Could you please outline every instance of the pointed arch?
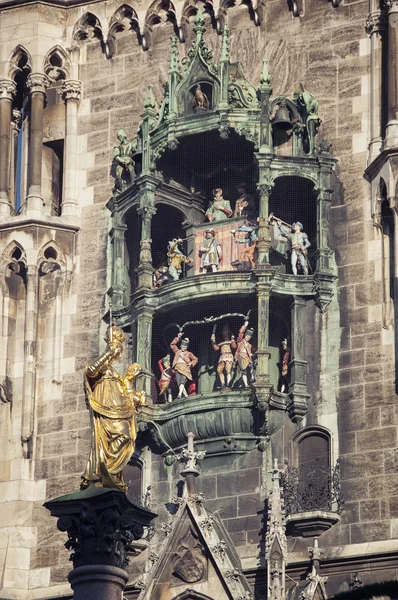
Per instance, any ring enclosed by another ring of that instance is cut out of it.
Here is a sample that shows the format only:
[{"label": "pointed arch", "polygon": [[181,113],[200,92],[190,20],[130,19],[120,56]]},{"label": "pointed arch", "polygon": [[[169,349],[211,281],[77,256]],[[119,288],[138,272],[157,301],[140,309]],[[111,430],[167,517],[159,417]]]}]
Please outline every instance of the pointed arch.
[{"label": "pointed arch", "polygon": [[0,268],[4,274],[9,267],[15,272],[19,272],[19,268],[17,265],[20,263],[26,266],[27,262],[26,253],[23,247],[20,243],[13,239],[6,247],[3,252],[1,256],[0,263]]},{"label": "pointed arch", "polygon": [[83,41],[95,38],[102,40],[103,38],[103,33],[101,23],[97,16],[90,12],[85,12],[79,19],[76,23],[74,27],[72,36],[74,40],[79,41]]},{"label": "pointed arch", "polygon": [[144,50],[148,50],[152,42],[153,27],[171,20],[176,30],[176,33],[178,33],[176,13],[176,9],[171,0],[154,0],[148,9],[145,18],[144,26],[142,34],[142,46]]},{"label": "pointed arch", "polygon": [[186,40],[187,36],[190,19],[195,16],[199,7],[202,8],[203,12],[209,14],[211,19],[212,25],[214,28],[216,21],[213,0],[185,0],[185,2],[182,9],[180,22],[179,24],[180,36],[180,41],[184,42]]},{"label": "pointed arch", "polygon": [[56,45],[48,51],[44,59],[44,71],[51,81],[58,81],[70,78],[71,69],[71,65],[69,57],[65,50],[60,45]]},{"label": "pointed arch", "polygon": [[138,41],[141,39],[139,25],[138,16],[134,8],[127,4],[122,4],[113,14],[109,22],[109,30],[107,42],[109,57],[113,56],[115,52],[115,43],[117,34],[125,31],[132,30],[137,33]]},{"label": "pointed arch", "polygon": [[42,246],[38,253],[37,265],[41,273],[45,274],[53,270],[59,269],[64,273],[66,269],[66,261],[64,253],[55,241],[51,240]]},{"label": "pointed arch", "polygon": [[22,45],[18,44],[11,54],[7,62],[6,70],[10,78],[14,80],[17,74],[29,74],[32,70],[32,58],[28,50]]}]

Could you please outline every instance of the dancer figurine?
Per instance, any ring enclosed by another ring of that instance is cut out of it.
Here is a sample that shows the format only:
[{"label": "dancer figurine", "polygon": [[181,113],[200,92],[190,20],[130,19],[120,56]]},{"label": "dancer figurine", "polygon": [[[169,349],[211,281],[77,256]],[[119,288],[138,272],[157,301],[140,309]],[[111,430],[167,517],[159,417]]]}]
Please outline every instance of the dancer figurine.
[{"label": "dancer figurine", "polygon": [[311,245],[308,238],[307,234],[303,231],[303,227],[302,223],[298,221],[290,225],[275,217],[271,213],[269,220],[274,230],[274,239],[279,241],[288,240],[291,252],[291,265],[294,276],[298,274],[297,266],[299,263],[304,275],[308,275],[309,268],[309,264],[307,256],[308,249]]},{"label": "dancer figurine", "polygon": [[159,398],[164,395],[168,396],[167,397],[167,402],[170,403],[172,402],[172,395],[171,391],[170,386],[174,372],[171,367],[171,361],[170,354],[168,354],[157,362],[161,373],[161,375],[158,382],[160,390],[159,394]]},{"label": "dancer figurine", "polygon": [[[187,381],[192,382],[192,369],[198,362],[198,358],[188,350],[189,340],[188,338],[181,339],[183,334],[180,332],[173,340],[170,345],[171,348],[174,353],[173,368],[175,372],[176,381],[178,386],[178,394],[177,398],[187,397],[188,395],[187,391],[185,387]],[[178,347],[177,343],[180,343],[180,347]]]},{"label": "dancer figurine", "polygon": [[254,382],[254,366],[253,362],[256,352],[256,351],[250,341],[254,333],[254,329],[248,329],[248,321],[246,320],[240,330],[237,341],[237,347],[235,355],[235,360],[237,360],[243,383],[245,388],[249,388],[248,377],[249,371],[251,375],[251,381]]},{"label": "dancer figurine", "polygon": [[[235,336],[230,336],[229,331],[226,325],[223,330],[223,342],[216,343],[215,330],[214,328],[211,336],[211,340],[213,348],[216,351],[220,350],[220,355],[217,367],[217,373],[219,377],[222,388],[230,387],[232,367],[234,359],[233,352],[237,347]],[[226,377],[223,375],[225,370]]]}]

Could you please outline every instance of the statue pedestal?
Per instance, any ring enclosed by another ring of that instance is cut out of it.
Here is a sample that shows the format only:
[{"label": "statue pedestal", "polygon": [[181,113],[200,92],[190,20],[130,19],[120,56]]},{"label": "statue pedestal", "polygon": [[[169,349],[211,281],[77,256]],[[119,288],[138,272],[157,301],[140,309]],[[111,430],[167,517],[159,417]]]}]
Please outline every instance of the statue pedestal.
[{"label": "statue pedestal", "polygon": [[74,592],[74,600],[120,600],[128,578],[125,568],[129,562],[128,552],[132,550],[135,541],[141,539],[152,520],[156,515],[147,509],[128,500],[125,493],[116,489],[90,487],[86,490],[73,492],[47,502],[43,505],[58,519],[57,525],[59,530],[67,532],[68,539],[64,546],[71,551],[71,558],[74,567],[68,577]]}]

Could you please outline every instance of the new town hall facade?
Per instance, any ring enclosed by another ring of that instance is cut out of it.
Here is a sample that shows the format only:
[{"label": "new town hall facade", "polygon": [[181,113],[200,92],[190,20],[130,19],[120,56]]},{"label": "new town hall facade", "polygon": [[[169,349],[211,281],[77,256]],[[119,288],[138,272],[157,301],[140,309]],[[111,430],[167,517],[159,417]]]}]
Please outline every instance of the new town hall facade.
[{"label": "new town hall facade", "polygon": [[83,381],[84,365],[100,356],[109,319],[122,329],[127,340],[119,370],[136,361],[142,366],[135,388],[146,393],[146,404],[138,410],[136,448],[124,473],[128,498],[158,515],[131,552],[125,597],[150,600],[393,598],[397,596],[398,543],[397,274],[396,202],[398,169],[398,0],[248,0],[240,4],[226,0],[146,1],[0,0],[0,442],[0,598],[8,599],[72,598],[67,576],[71,568],[65,537],[42,504],[79,488],[90,445],[90,424]]}]

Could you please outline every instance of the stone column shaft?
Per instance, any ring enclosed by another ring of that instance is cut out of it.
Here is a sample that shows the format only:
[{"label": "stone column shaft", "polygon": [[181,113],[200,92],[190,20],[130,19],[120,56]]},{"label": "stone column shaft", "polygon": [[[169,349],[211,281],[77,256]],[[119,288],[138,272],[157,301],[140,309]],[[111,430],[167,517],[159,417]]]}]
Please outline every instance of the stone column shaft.
[{"label": "stone column shaft", "polygon": [[111,229],[110,236],[111,236],[112,252],[112,297],[113,305],[116,310],[124,307],[124,296],[126,289],[126,277],[125,254],[125,234],[127,230],[127,225],[120,223]]},{"label": "stone column shaft", "polygon": [[152,216],[156,213],[156,209],[153,205],[154,197],[154,189],[147,191],[147,195],[151,196],[150,203],[146,204],[137,210],[137,212],[141,217],[141,241],[140,250],[139,265],[137,270],[138,274],[138,289],[143,288],[151,289],[153,284],[152,280],[153,274],[152,264],[151,239],[151,230]]},{"label": "stone column shaft", "polygon": [[30,120],[29,143],[28,178],[28,187],[27,210],[32,210],[38,212],[42,212],[43,199],[41,193],[42,167],[43,131],[43,120],[45,93],[48,85],[48,80],[46,76],[42,74],[31,74],[28,79],[28,86],[31,96]]},{"label": "stone column shaft", "polygon": [[387,115],[388,121],[386,131],[386,147],[394,147],[398,146],[398,0],[385,0],[385,4],[388,10],[388,91],[387,95],[388,107]]},{"label": "stone column shaft", "polygon": [[12,130],[11,139],[11,156],[9,174],[9,197],[12,208],[16,209],[16,180],[17,172],[18,150],[18,137],[22,123],[22,116],[19,110],[13,109],[13,119],[11,125]]},{"label": "stone column shaft", "polygon": [[77,114],[81,91],[81,85],[80,81],[72,80],[66,80],[63,85],[62,92],[66,107],[66,122],[64,175],[64,184],[62,206],[61,212],[64,217],[75,217],[77,214],[77,200],[76,179],[77,157]]},{"label": "stone column shaft", "polygon": [[33,433],[35,394],[36,372],[37,321],[38,305],[38,268],[34,265],[28,265],[27,270],[26,299],[25,308],[25,330],[24,335],[25,339],[24,358],[24,378],[23,395],[22,428],[21,438],[25,458],[31,458],[31,444]]},{"label": "stone column shaft", "polygon": [[291,419],[295,422],[300,421],[307,412],[308,395],[307,388],[307,362],[305,356],[305,351],[304,314],[306,307],[306,301],[299,297],[295,296],[291,308],[291,326],[292,348],[292,359],[290,363],[291,375],[291,381],[289,389],[290,402],[288,408]]},{"label": "stone column shaft", "polygon": [[370,37],[371,51],[371,64],[370,75],[371,79],[370,86],[370,117],[371,139],[369,149],[369,162],[373,161],[379,153],[381,147],[383,135],[382,126],[383,126],[382,103],[383,84],[382,73],[382,35],[386,28],[386,21],[385,16],[379,9],[370,13],[366,23],[366,28],[367,32]]},{"label": "stone column shaft", "polygon": [[0,214],[10,215],[10,201],[8,196],[9,180],[10,152],[11,131],[12,109],[12,100],[16,90],[16,85],[14,81],[7,79],[2,79],[0,82]]},{"label": "stone column shaft", "polygon": [[153,375],[151,365],[152,332],[153,311],[146,308],[142,308],[137,311],[137,345],[136,358],[141,367],[142,371],[137,380],[138,387],[142,390],[149,396],[151,395],[151,385]]},{"label": "stone column shaft", "polygon": [[272,188],[270,184],[266,183],[261,183],[257,186],[260,194],[259,213],[258,242],[257,246],[258,254],[258,259],[257,268],[261,268],[270,264],[269,255],[271,245],[270,228],[268,219],[269,213],[269,195]]}]

